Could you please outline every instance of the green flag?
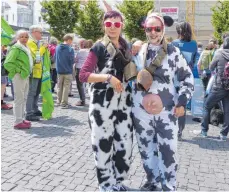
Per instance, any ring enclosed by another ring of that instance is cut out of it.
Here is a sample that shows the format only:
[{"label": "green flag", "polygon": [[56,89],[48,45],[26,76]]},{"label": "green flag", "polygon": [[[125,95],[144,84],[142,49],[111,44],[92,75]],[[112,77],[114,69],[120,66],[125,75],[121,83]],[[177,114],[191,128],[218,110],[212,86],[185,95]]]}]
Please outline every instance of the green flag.
[{"label": "green flag", "polygon": [[12,41],[14,33],[15,33],[14,31],[11,27],[3,18],[2,16],[1,18],[1,45],[7,45]]},{"label": "green flag", "polygon": [[52,117],[52,113],[54,109],[54,104],[51,89],[51,84],[50,71],[50,67],[51,63],[48,50],[46,48],[46,50],[43,57],[43,65],[42,82],[41,86],[42,104],[42,117],[45,119],[49,119]]}]

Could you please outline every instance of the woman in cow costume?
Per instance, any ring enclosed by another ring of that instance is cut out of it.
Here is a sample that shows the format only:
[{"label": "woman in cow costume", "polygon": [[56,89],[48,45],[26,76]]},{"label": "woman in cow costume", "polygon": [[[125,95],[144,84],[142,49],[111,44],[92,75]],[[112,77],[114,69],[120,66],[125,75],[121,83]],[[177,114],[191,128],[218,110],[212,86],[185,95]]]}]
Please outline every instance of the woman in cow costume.
[{"label": "woman in cow costume", "polygon": [[134,64],[130,62],[131,60],[131,55],[126,42],[120,35],[123,25],[123,20],[121,14],[115,11],[110,11],[105,14],[103,22],[105,31],[105,35],[102,40],[94,44],[80,72],[80,80],[83,82],[87,82],[91,83],[90,92],[89,121],[92,132],[91,136],[93,151],[95,155],[95,161],[100,191],[124,191],[128,189],[122,184],[129,170],[131,157],[133,134],[133,125],[131,117],[131,108],[132,104],[131,93],[131,88],[128,83],[128,80],[135,77],[137,72]]},{"label": "woman in cow costume", "polygon": [[[141,70],[138,74],[136,84],[134,85],[133,96],[133,103],[134,105],[132,110],[134,118],[134,127],[136,130],[136,136],[143,164],[147,177],[146,183],[142,186],[142,190],[152,191],[157,190],[158,183],[161,183],[162,189],[164,191],[176,191],[177,153],[177,149],[178,117],[184,115],[184,109],[188,100],[191,98],[194,87],[193,85],[194,81],[192,73],[184,58],[180,53],[179,49],[170,44],[167,44],[164,37],[165,30],[165,26],[170,26],[173,24],[173,20],[167,16],[162,17],[159,13],[149,13],[145,21],[144,27],[148,42],[142,46],[142,48],[139,53],[139,59],[138,68],[141,64]],[[179,82],[179,93],[176,92],[174,82]]]}]

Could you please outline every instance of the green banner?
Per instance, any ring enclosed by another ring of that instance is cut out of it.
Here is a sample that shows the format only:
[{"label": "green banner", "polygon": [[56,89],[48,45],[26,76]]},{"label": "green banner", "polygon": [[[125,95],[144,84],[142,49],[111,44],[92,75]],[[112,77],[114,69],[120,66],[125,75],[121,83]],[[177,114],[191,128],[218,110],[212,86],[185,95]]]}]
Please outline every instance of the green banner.
[{"label": "green banner", "polygon": [[48,119],[52,118],[52,113],[54,109],[54,103],[51,90],[51,86],[50,69],[51,63],[48,50],[46,48],[46,50],[43,56],[43,64],[42,62],[43,67],[42,80],[41,88],[42,104],[42,116],[44,119]]},{"label": "green banner", "polygon": [[8,45],[12,40],[15,32],[14,31],[11,27],[3,18],[2,16],[1,19],[1,45]]}]

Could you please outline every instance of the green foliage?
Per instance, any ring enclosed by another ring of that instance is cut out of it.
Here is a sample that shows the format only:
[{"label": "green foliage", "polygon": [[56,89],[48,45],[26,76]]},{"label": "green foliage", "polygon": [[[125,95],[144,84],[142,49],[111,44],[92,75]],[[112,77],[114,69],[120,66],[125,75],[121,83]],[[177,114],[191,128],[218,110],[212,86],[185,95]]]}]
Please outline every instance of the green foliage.
[{"label": "green foliage", "polygon": [[229,1],[223,0],[225,1],[218,1],[216,5],[212,8],[213,13],[212,18],[212,23],[215,30],[214,35],[217,40],[218,40],[221,45],[222,41],[222,37],[221,39],[223,33],[229,31]]},{"label": "green foliage", "polygon": [[43,14],[42,12],[42,17],[50,26],[50,31],[51,35],[55,36],[58,40],[62,41],[63,37],[66,33],[73,33],[79,16],[79,9],[80,1],[70,1],[66,0],[62,1],[48,1],[46,0],[41,2],[42,7],[46,10]]},{"label": "green foliage", "polygon": [[88,2],[83,9],[83,10],[80,11],[79,17],[79,21],[77,27],[76,25],[76,30],[79,35],[86,39],[91,39],[94,41],[95,41],[101,37],[102,37],[104,33],[103,34],[102,24],[102,20],[104,13],[99,7],[97,1],[89,0]]},{"label": "green foliage", "polygon": [[148,11],[154,9],[154,1],[150,0],[144,1],[135,1],[123,0],[123,3],[117,6],[117,7],[124,16],[125,18],[125,22],[124,31],[127,36],[129,39],[136,38],[143,40],[145,40],[146,39],[144,30],[139,26],[139,21],[143,16],[147,16]]}]

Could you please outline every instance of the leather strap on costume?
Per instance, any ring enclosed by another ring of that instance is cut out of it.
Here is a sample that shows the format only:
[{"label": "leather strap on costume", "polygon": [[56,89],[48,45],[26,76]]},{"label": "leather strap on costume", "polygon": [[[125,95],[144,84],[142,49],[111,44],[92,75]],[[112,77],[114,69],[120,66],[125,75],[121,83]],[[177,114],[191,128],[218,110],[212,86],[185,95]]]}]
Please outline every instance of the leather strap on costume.
[{"label": "leather strap on costume", "polygon": [[153,77],[154,73],[159,66],[161,66],[163,60],[167,54],[167,44],[163,38],[162,46],[163,47],[159,49],[154,58],[151,62],[149,66],[146,66],[146,56],[148,52],[148,48],[149,44],[148,43],[143,45],[143,57],[144,69],[140,70],[137,76],[137,85],[138,89],[144,91],[148,91],[150,88],[153,82]]},{"label": "leather strap on costume", "polygon": [[126,81],[132,80],[132,79],[136,78],[137,74],[137,70],[136,65],[132,62],[130,62],[130,59],[127,54],[126,57],[125,57],[119,49],[115,48],[115,47],[111,41],[108,36],[104,36],[103,40],[101,42],[106,48],[107,50],[110,55],[110,59],[113,60],[115,56],[117,56],[119,53],[122,58],[124,64],[125,62],[126,64],[124,68],[124,76]]},{"label": "leather strap on costume", "polygon": [[165,40],[163,38],[162,44],[162,48],[159,49],[156,55],[152,61],[151,62],[149,66],[146,66],[146,55],[148,51],[148,47],[149,45],[147,42],[147,46],[143,47],[146,49],[142,52],[144,53],[143,58],[145,69],[151,73],[151,75],[153,75],[157,67],[161,66],[162,62],[162,61],[165,57],[167,54],[167,44]]}]

